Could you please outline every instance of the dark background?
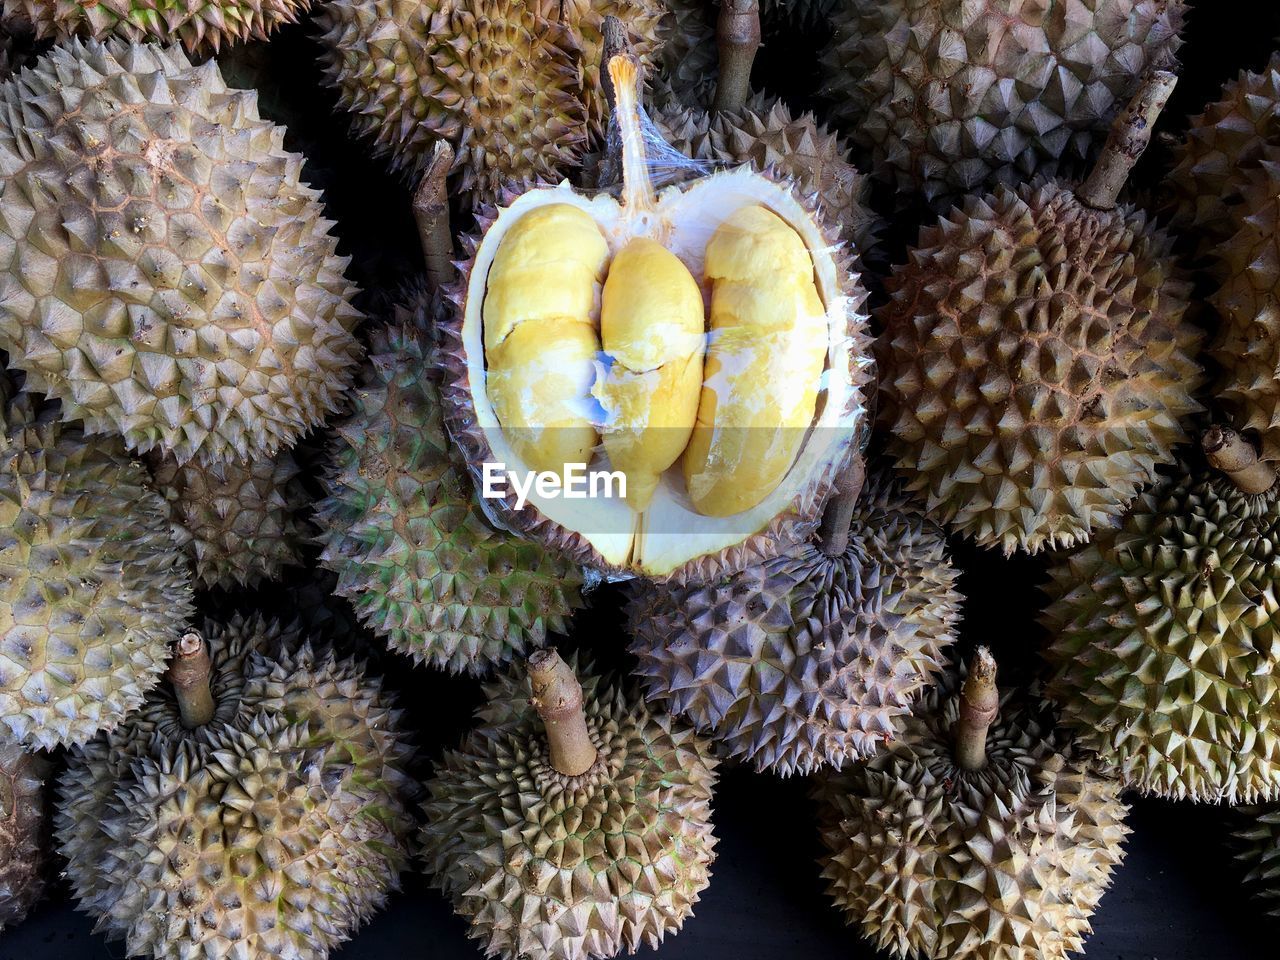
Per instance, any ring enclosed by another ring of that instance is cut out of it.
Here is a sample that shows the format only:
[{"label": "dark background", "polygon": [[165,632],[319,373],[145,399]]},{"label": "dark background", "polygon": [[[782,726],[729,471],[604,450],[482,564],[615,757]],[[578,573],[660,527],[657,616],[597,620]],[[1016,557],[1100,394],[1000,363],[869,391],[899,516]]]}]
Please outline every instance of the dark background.
[{"label": "dark background", "polygon": [[[665,960],[799,956],[848,960],[876,957],[826,900],[815,861],[819,851],[804,781],[755,774],[743,768],[724,767],[713,814],[720,843],[712,882],[684,930],[661,948]],[[1212,960],[1275,955],[1280,925],[1246,896],[1226,845],[1230,810],[1134,798],[1128,854],[1095,918],[1087,955],[1098,960]],[[245,59],[261,69],[262,113],[289,125],[288,145],[308,155],[307,180],[322,189],[344,253],[354,256],[350,275],[365,291],[365,305],[375,316],[421,266],[405,182],[390,174],[365,145],[351,142],[332,93],[321,84],[312,27],[306,23],[281,31],[262,56]],[[1044,559],[1000,556],[953,540],[953,556],[964,572],[960,586],[966,597],[959,653],[981,641],[995,648],[1006,683],[1033,682],[1043,638],[1036,622]],[[1173,135],[1241,68],[1260,69],[1280,36],[1280,7],[1275,0],[1196,0],[1184,34],[1182,79],[1160,127]],[[444,899],[411,874],[402,893],[338,956],[390,960],[408,957],[473,958],[481,955]],[[467,728],[480,695],[478,682],[419,669],[368,639],[366,652],[398,691],[422,750],[424,777],[433,758]],[[63,883],[56,882],[48,899],[23,924],[0,935],[0,959],[123,957],[123,946],[92,935],[92,920],[73,910]],[[821,29],[809,35],[770,32],[756,62],[755,85],[787,97],[797,107],[821,109],[814,52],[824,40]],[[597,590],[560,645],[588,650],[604,665],[627,669],[617,588]],[[284,585],[251,593],[206,595],[201,602],[207,614],[239,608],[315,617],[315,576],[302,569],[291,574]],[[889,224],[881,258],[897,263],[920,222],[900,215]],[[1154,192],[1167,165],[1167,146],[1156,143],[1134,176],[1139,187]],[[338,600],[327,613],[339,622],[350,614]]]}]

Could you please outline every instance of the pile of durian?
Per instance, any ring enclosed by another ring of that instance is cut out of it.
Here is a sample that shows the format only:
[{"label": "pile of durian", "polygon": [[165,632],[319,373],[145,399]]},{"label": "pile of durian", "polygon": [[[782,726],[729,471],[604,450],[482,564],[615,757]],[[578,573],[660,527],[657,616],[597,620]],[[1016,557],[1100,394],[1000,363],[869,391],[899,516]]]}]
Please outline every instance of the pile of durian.
[{"label": "pile of durian", "polygon": [[[1062,960],[1085,949],[1095,910],[1121,871],[1133,797],[1230,806],[1219,828],[1262,912],[1280,902],[1280,49],[1229,78],[1202,68],[1188,0],[3,0],[0,4],[0,930],[68,897],[119,955],[180,960],[324,960],[396,897],[443,896],[482,955],[510,960],[604,960],[678,937],[717,873],[717,777],[808,777],[808,804],[759,816],[799,818],[822,853],[809,874],[866,949],[906,960]],[[990,633],[967,625],[967,595],[1006,592],[1008,608],[1039,611]]]}]

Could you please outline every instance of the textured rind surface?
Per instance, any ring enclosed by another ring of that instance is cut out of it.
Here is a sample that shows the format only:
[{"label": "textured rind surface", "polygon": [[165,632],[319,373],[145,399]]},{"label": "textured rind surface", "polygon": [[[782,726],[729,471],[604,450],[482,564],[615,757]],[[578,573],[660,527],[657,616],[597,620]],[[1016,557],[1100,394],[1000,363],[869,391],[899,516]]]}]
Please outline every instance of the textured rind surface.
[{"label": "textured rind surface", "polygon": [[215,669],[211,686],[217,707],[213,721],[191,732],[182,727],[175,700],[166,684],[127,724],[73,752],[60,782],[55,831],[80,908],[98,918],[98,929],[123,941],[130,955],[217,960],[246,956],[304,960],[323,958],[382,906],[406,863],[412,788],[404,769],[411,752],[390,699],[358,663],[315,648],[272,621],[234,619],[224,626],[205,625]]},{"label": "textured rind surface", "polygon": [[138,707],[164,671],[170,642],[178,637],[192,611],[188,566],[171,538],[164,501],[150,489],[145,467],[129,458],[117,437],[85,437],[77,425],[55,422],[56,408],[13,390],[6,376],[1,376],[0,402],[0,437],[0,722],[7,739],[40,749],[83,742],[117,724]]},{"label": "textured rind surface", "polygon": [[1258,496],[1244,495],[1228,478],[1185,466],[1139,498],[1120,529],[1051,566],[1050,602],[1043,619],[1054,638],[1046,654],[1053,673],[1045,691],[1061,708],[1063,722],[1077,732],[1084,747],[1098,752],[1100,762],[1136,790],[1180,800],[1248,802],[1280,797],[1280,704],[1275,696],[1280,652],[1277,544],[1280,540],[1280,488]]},{"label": "textured rind surface", "polygon": [[709,108],[713,98],[718,74],[715,15],[712,7],[701,0],[665,0],[667,12],[658,23],[658,36],[662,44],[658,70],[649,80],[650,98],[655,105]]},{"label": "textured rind surface", "polygon": [[82,418],[91,433],[119,432],[134,451],[161,448],[180,460],[244,459],[286,447],[337,407],[359,361],[360,349],[351,332],[361,316],[349,302],[355,290],[342,276],[348,260],[338,256],[316,192],[298,182],[303,158],[282,149],[284,129],[258,118],[254,93],[227,89],[213,60],[195,67],[177,47],[71,40],[0,86],[0,346],[28,376],[28,387],[61,399],[65,418]]},{"label": "textured rind surface", "polygon": [[601,137],[607,110],[600,80],[603,17],[616,15],[628,30],[634,53],[645,63],[657,54],[663,7],[655,0],[336,0],[323,6],[316,20],[322,32],[320,64],[327,82],[338,91],[340,107],[349,112],[352,126],[396,167],[414,173],[429,159],[434,142],[444,138],[454,146],[457,190],[464,204],[494,202],[505,186],[525,179],[556,178],[577,166],[589,144]]},{"label": "textured rind surface", "polygon": [[430,875],[470,924],[469,934],[488,955],[546,960],[584,960],[634,952],[643,944],[656,948],[666,935],[677,933],[709,880],[714,844],[709,817],[715,765],[708,743],[680,722],[646,707],[638,692],[595,676],[586,664],[578,672],[589,734],[599,753],[596,764],[579,777],[563,777],[550,764],[542,722],[529,701],[530,689],[521,669],[486,686],[487,704],[478,711],[479,724],[455,751],[446,751],[430,785],[422,841]]},{"label": "textured rind surface", "polygon": [[21,923],[30,909],[42,897],[48,872],[48,818],[44,783],[50,772],[50,764],[42,757],[26,753],[16,744],[0,744],[0,928]]},{"label": "textured rind surface", "polygon": [[327,496],[316,505],[316,522],[321,527],[322,564],[339,575],[335,593],[351,600],[361,621],[385,638],[392,648],[438,668],[479,674],[543,645],[548,631],[563,633],[572,610],[582,606],[580,570],[539,546],[489,526],[476,502],[470,475],[447,441],[427,330],[439,307],[421,296],[389,326],[372,332],[372,350],[362,384],[352,395],[353,413],[337,424],[331,468],[325,480]]},{"label": "textured rind surface", "polygon": [[1216,248],[1223,284],[1211,300],[1222,321],[1209,353],[1222,369],[1217,391],[1237,427],[1258,438],[1262,459],[1280,461],[1280,255],[1280,148],[1267,148],[1241,190],[1245,204],[1236,215],[1241,226],[1230,240]]},{"label": "textured rind surface", "polygon": [[839,557],[826,557],[814,539],[790,546],[776,557],[705,585],[638,587],[629,606],[630,651],[638,658],[647,698],[680,715],[724,745],[730,756],[743,758],[763,772],[806,773],[870,756],[894,739],[896,721],[909,712],[916,697],[945,664],[944,650],[953,642],[961,599],[941,531],[889,484],[877,478],[863,492],[854,513],[848,547]]},{"label": "textured rind surface", "polygon": [[1244,880],[1252,895],[1267,908],[1269,916],[1280,916],[1280,805],[1241,806],[1233,814],[1235,820],[1231,838],[1236,858],[1246,869]]},{"label": "textured rind surface", "polygon": [[275,580],[283,567],[302,562],[299,552],[304,539],[296,518],[306,504],[305,492],[296,480],[300,469],[288,449],[269,457],[261,456],[245,463],[225,462],[177,464],[171,457],[153,458],[151,469],[155,487],[168,503],[174,539],[192,560],[196,579],[206,587],[255,586],[264,579]]},{"label": "textured rind surface", "polygon": [[987,736],[987,763],[979,772],[960,769],[953,760],[952,727],[958,716],[958,698],[942,689],[928,693],[914,716],[902,721],[899,741],[865,763],[818,778],[819,830],[827,852],[822,865],[830,896],[865,937],[894,956],[955,960],[1063,960],[1080,949],[1091,930],[1089,921],[1121,858],[1127,808],[1120,800],[1120,784],[1093,771],[1081,753],[1034,712],[1005,704]]},{"label": "textured rind surface", "polygon": [[[497,208],[485,207],[476,214],[476,231],[461,238],[465,259],[456,263],[459,278],[444,292],[450,310],[436,327],[439,335],[438,363],[442,372],[441,395],[446,427],[477,482],[481,482],[481,464],[494,460],[491,447],[477,421],[462,331],[467,295],[479,243],[496,218]],[[812,478],[791,504],[765,527],[727,549],[694,558],[662,579],[674,583],[702,581],[725,575],[776,555],[783,545],[805,539],[816,529],[822,510],[843,460]],[[492,520],[551,549],[575,563],[609,576],[631,577],[634,571],[612,566],[582,536],[553,522],[528,504],[517,511],[513,492],[504,497],[485,499],[486,512]],[[835,226],[828,226],[824,235],[836,261],[836,274],[843,280],[847,311],[847,340],[853,362],[853,381],[843,419],[857,421],[874,376],[873,364],[857,361],[868,356],[867,317],[861,312],[867,296],[849,250],[840,243]],[[504,192],[503,203],[510,203],[524,192],[548,185],[530,182]],[[804,204],[820,224],[811,199]]]},{"label": "textured rind surface", "polygon": [[1192,118],[1184,138],[1174,150],[1174,165],[1165,181],[1173,227],[1198,231],[1203,249],[1228,240],[1239,226],[1244,197],[1251,170],[1256,170],[1267,148],[1280,149],[1280,52],[1275,53],[1260,73],[1244,71],[1223,87],[1221,99],[1208,105],[1202,113]]},{"label": "textured rind surface", "polygon": [[932,203],[995,184],[1016,185],[1037,175],[1072,175],[1104,140],[1112,117],[1136,90],[1139,77],[1149,68],[1171,63],[1186,10],[1182,0],[1080,0],[1068,3],[1017,0],[840,0],[832,16],[834,39],[822,56],[833,118],[870,155],[872,173],[905,194],[917,191]]},{"label": "textured rind surface", "polygon": [[888,447],[909,488],[925,496],[929,511],[981,545],[1033,552],[1085,542],[1095,530],[1114,526],[1139,490],[1154,479],[1156,466],[1173,460],[1172,447],[1187,438],[1181,420],[1201,409],[1192,396],[1202,377],[1193,359],[1202,336],[1185,318],[1191,290],[1171,255],[1172,238],[1130,208],[1092,211],[1055,183],[971,199],[921,233],[919,245],[885,283],[891,299],[880,311],[881,419],[891,430]]}]

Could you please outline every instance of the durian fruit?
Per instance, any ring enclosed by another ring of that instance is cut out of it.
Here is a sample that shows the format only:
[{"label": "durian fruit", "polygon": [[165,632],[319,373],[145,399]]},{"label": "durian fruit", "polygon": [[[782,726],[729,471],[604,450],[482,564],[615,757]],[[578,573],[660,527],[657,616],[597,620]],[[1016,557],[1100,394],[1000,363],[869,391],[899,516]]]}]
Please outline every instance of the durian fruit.
[{"label": "durian fruit", "polygon": [[384,328],[372,331],[370,357],[361,386],[352,393],[352,414],[337,422],[331,469],[325,479],[327,496],[317,504],[315,520],[321,530],[321,564],[338,575],[335,593],[350,600],[362,622],[386,639],[389,647],[435,667],[478,674],[543,645],[547,632],[564,632],[568,618],[580,605],[581,571],[543,547],[494,528],[485,518],[465,466],[447,442],[427,330],[439,306],[420,293]]},{"label": "durian fruit", "polygon": [[10,16],[0,16],[0,81],[6,80],[16,71],[29,62],[33,38],[31,34],[30,25]]},{"label": "durian fruit", "polygon": [[861,495],[845,481],[828,506],[821,536],[786,547],[778,556],[707,584],[638,587],[629,605],[629,628],[647,698],[680,715],[724,745],[729,755],[750,761],[759,771],[804,772],[869,757],[895,738],[895,725],[944,665],[944,650],[954,641],[960,598],[942,532],[888,481],[877,475]]},{"label": "durian fruit", "polygon": [[817,783],[820,834],[827,853],[822,866],[830,895],[865,937],[892,956],[970,960],[1063,960],[1080,949],[1091,930],[1089,920],[1123,855],[1121,845],[1128,832],[1119,784],[1092,769],[1086,756],[1036,709],[997,694],[994,660],[980,647],[960,691],[934,690],[901,725],[899,740],[870,761],[824,775]]},{"label": "durian fruit", "polygon": [[412,751],[390,698],[359,664],[301,641],[296,632],[272,621],[236,618],[224,625],[206,624],[204,635],[188,632],[177,644],[167,683],[123,726],[72,752],[60,783],[55,833],[78,904],[133,956],[218,959],[267,957],[321,960],[383,905],[406,863],[412,789],[404,768]]},{"label": "durian fruit", "polygon": [[1257,170],[1266,149],[1280,149],[1280,52],[1275,53],[1260,73],[1245,71],[1223,87],[1221,99],[1207,106],[1204,112],[1192,118],[1184,138],[1174,150],[1175,164],[1165,181],[1174,227],[1197,231],[1204,251],[1230,239],[1241,225],[1241,215],[1253,212],[1245,204],[1244,192],[1249,185],[1250,171]]},{"label": "durian fruit", "polygon": [[298,181],[303,157],[282,150],[283,129],[258,118],[253,92],[227,90],[214,61],[195,67],[180,49],[138,44],[71,40],[0,86],[0,349],[28,376],[28,387],[62,400],[64,418],[83,420],[89,433],[118,432],[133,451],[163,450],[182,462],[271,456],[336,409],[360,359],[352,294],[316,193]]},{"label": "durian fruit", "polygon": [[152,458],[151,469],[155,487],[168,503],[173,537],[192,561],[196,580],[206,587],[256,586],[262,579],[276,579],[283,567],[301,562],[299,551],[304,539],[296,517],[305,505],[305,493],[297,480],[299,468],[289,450],[282,450],[273,457],[260,457],[246,462],[178,463],[170,456]]},{"label": "durian fruit", "polygon": [[86,437],[78,425],[57,423],[56,405],[44,404],[24,392],[13,394],[11,384],[0,392],[0,620],[0,722],[6,740],[40,748],[79,743],[120,723],[161,679],[169,643],[181,633],[192,611],[188,564],[171,539],[164,501],[149,488],[145,467],[129,458],[116,437]]},{"label": "durian fruit", "polygon": [[[615,56],[609,66],[616,92],[623,182],[620,201],[608,193],[586,196],[567,184],[529,189],[480,223],[481,235],[467,242],[468,261],[448,297],[456,309],[440,327],[445,420],[496,520],[573,560],[611,575],[678,579],[711,576],[758,560],[812,530],[831,485],[864,418],[862,388],[869,376],[859,280],[822,222],[786,181],[775,181],[743,167],[654,190],[648,168],[634,58]],[[653,312],[635,327],[635,349],[653,352],[654,369],[631,367],[622,350],[600,340],[611,324],[599,301],[615,256],[642,237],[659,242],[709,294],[705,349],[659,314],[660,286],[637,292],[636,314]],[[626,498],[607,458],[610,430],[647,425],[663,430],[692,430],[680,459],[664,471],[657,453],[645,469],[660,475],[649,504],[638,511]],[[696,412],[671,385],[674,374],[700,362],[702,388]],[[631,373],[648,381],[626,397],[612,388]]]},{"label": "durian fruit", "polygon": [[1246,869],[1245,882],[1254,898],[1267,907],[1269,915],[1280,917],[1280,805],[1269,804],[1258,806],[1244,806],[1232,812],[1235,819],[1232,831],[1232,839],[1236,858]]},{"label": "durian fruit", "polygon": [[0,744],[0,929],[20,923],[43,894],[48,873],[48,812],[44,785],[50,771],[50,765],[43,757],[27,753],[14,743]]},{"label": "durian fruit", "polygon": [[1193,359],[1201,336],[1185,316],[1191,290],[1172,257],[1172,238],[1132,208],[1116,204],[1117,191],[1150,135],[1151,124],[1175,82],[1172,74],[1156,72],[1121,115],[1091,176],[1073,191],[1054,181],[971,199],[922,233],[918,246],[885,284],[891,298],[880,314],[884,330],[879,345],[883,421],[891,430],[888,449],[911,490],[923,494],[932,513],[981,545],[1033,552],[1085,542],[1098,529],[1115,526],[1127,505],[1186,436],[1181,420],[1200,409],[1192,395],[1202,377]]},{"label": "durian fruit", "polygon": [[1273,696],[1280,645],[1280,607],[1275,588],[1280,569],[1274,546],[1280,536],[1280,493],[1274,468],[1257,460],[1256,452],[1235,432],[1213,427],[1202,440],[1213,470],[1187,463],[1139,498],[1118,530],[1054,564],[1045,624],[1054,636],[1046,655],[1053,671],[1045,692],[1060,705],[1064,722],[1077,731],[1082,743],[1132,788],[1169,798],[1208,801],[1254,802],[1280,796],[1280,705]]},{"label": "durian fruit", "polygon": [[822,56],[832,117],[870,158],[872,173],[904,195],[919,191],[932,204],[972,191],[1019,184],[1035,175],[1070,174],[1101,142],[1111,120],[1135,92],[1146,70],[1171,66],[1186,11],[1184,0],[1092,0],[1086,3],[1045,3],[1039,0],[838,0],[833,16],[834,39]]},{"label": "durian fruit", "polygon": [[659,22],[658,33],[661,43],[660,68],[649,81],[649,93],[653,103],[664,105],[680,105],[704,108],[710,104],[715,92],[717,73],[716,20],[712,15],[713,7],[709,0],[666,0],[666,13]]},{"label": "durian fruit", "polygon": [[101,38],[116,36],[135,42],[158,41],[162,43],[179,42],[188,50],[201,53],[216,52],[224,45],[252,39],[264,39],[280,26],[294,22],[310,7],[310,0],[70,0],[3,0],[3,14],[33,26],[37,37],[61,41],[73,36]]},{"label": "durian fruit", "polygon": [[322,31],[320,64],[327,82],[337,90],[340,106],[350,113],[352,128],[397,168],[415,172],[426,163],[436,140],[447,139],[455,148],[456,194],[464,204],[495,203],[507,186],[537,179],[556,181],[579,163],[590,142],[602,136],[606,107],[599,66],[605,16],[617,16],[625,25],[637,55],[648,61],[660,49],[659,26],[666,9],[656,0],[334,0],[324,5],[316,19]]},{"label": "durian fruit", "polygon": [[488,703],[476,714],[481,722],[455,751],[446,752],[429,787],[422,844],[433,883],[449,897],[486,955],[515,960],[585,960],[635,952],[643,943],[654,947],[681,927],[708,881],[715,843],[708,817],[716,763],[706,742],[677,721],[647,708],[637,694],[610,680],[600,679],[584,663],[580,686],[573,667],[548,648],[532,655],[526,673],[507,673],[486,688]]}]

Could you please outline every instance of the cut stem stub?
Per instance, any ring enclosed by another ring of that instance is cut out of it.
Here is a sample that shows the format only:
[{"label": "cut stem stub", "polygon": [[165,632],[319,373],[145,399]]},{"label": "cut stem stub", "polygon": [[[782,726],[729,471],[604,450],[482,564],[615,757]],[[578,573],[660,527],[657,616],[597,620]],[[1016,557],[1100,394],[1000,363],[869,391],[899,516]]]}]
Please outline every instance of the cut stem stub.
[{"label": "cut stem stub", "polygon": [[761,41],[761,31],[758,0],[721,0],[717,26],[717,45],[719,58],[717,83],[712,110],[737,112],[744,107],[750,94],[750,78],[755,56]]},{"label": "cut stem stub", "polygon": [[847,549],[853,512],[865,481],[865,462],[860,453],[854,453],[851,460],[838,477],[826,504],[818,533],[819,550],[828,557],[840,556]]},{"label": "cut stem stub", "polygon": [[987,733],[999,710],[999,696],[996,681],[997,666],[987,647],[979,647],[971,660],[967,676],[961,690],[959,716],[953,728],[955,760],[962,769],[974,771],[985,767]]},{"label": "cut stem stub", "polygon": [[175,643],[168,671],[168,679],[173,688],[179,709],[182,725],[189,730],[199,727],[213,720],[215,705],[211,690],[212,664],[207,644],[197,632],[187,632]]},{"label": "cut stem stub", "polygon": [[533,654],[527,662],[533,697],[533,706],[544,723],[552,766],[562,775],[572,777],[581,775],[592,767],[597,757],[597,751],[589,736],[585,718],[582,689],[569,665],[552,649],[544,649]]},{"label": "cut stem stub", "polygon": [[433,146],[431,159],[424,171],[413,198],[412,206],[422,248],[427,276],[434,289],[439,289],[452,281],[454,252],[447,187],[447,177],[454,164],[455,152],[446,140],[438,140]]},{"label": "cut stem stub", "polygon": [[1265,493],[1275,485],[1278,474],[1272,465],[1260,460],[1256,450],[1236,431],[1220,426],[1213,426],[1202,436],[1202,446],[1209,464],[1227,475],[1242,492],[1251,495]]},{"label": "cut stem stub", "polygon": [[1133,98],[1112,124],[1105,147],[1088,177],[1076,191],[1077,198],[1087,206],[1100,210],[1115,209],[1120,192],[1132,168],[1144,151],[1150,141],[1155,122],[1177,83],[1177,75],[1167,70],[1152,70],[1147,74]]}]

